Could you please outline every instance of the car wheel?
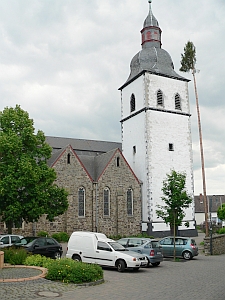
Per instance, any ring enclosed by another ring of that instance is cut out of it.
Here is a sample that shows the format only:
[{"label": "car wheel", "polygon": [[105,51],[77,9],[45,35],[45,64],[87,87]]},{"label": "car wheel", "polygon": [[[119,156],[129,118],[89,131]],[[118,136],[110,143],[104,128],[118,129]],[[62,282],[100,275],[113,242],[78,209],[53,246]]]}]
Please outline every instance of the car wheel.
[{"label": "car wheel", "polygon": [[155,267],[160,265],[160,262],[155,262],[157,263],[152,263],[152,267],[153,265]]},{"label": "car wheel", "polygon": [[192,259],[192,255],[191,252],[187,251],[184,251],[183,254],[182,253],[184,259],[187,260],[188,260]]},{"label": "car wheel", "polygon": [[116,263],[117,271],[122,272],[124,271],[126,266],[125,267],[125,262],[122,260],[120,260]]},{"label": "car wheel", "polygon": [[79,261],[78,262],[82,261],[80,256],[79,255],[75,255],[71,258],[75,261]]},{"label": "car wheel", "polygon": [[56,259],[60,259],[61,257],[60,251],[59,253],[58,251],[54,253],[54,258]]}]

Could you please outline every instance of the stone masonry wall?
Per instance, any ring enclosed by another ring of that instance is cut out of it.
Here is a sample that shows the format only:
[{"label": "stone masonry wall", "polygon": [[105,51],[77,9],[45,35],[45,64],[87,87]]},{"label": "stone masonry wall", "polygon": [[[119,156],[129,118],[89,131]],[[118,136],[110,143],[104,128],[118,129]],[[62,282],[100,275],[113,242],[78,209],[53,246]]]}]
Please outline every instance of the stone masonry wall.
[{"label": "stone masonry wall", "polygon": [[[213,235],[212,237],[212,254],[215,255],[225,254],[225,234],[220,234],[222,235]],[[204,239],[204,247],[205,255],[210,255],[210,248],[211,238],[209,237],[208,237]]]}]

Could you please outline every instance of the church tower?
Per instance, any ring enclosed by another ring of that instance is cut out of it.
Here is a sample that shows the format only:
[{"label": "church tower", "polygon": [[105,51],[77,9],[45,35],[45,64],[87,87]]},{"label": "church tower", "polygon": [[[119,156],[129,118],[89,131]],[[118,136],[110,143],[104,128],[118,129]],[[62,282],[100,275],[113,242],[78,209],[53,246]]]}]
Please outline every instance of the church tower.
[{"label": "church tower", "polygon": [[[130,74],[127,80],[119,89],[121,92],[121,114],[122,148],[125,157],[139,179],[143,182],[142,189],[142,231],[157,237],[168,235],[170,230],[169,226],[164,223],[162,219],[157,218],[156,210],[158,205],[163,205],[161,198],[163,195],[161,188],[167,174],[173,169],[177,172],[186,172],[186,187],[188,194],[192,196],[193,202],[188,209],[185,210],[185,217],[182,225],[178,228],[180,235],[196,236],[195,221],[192,149],[190,114],[188,90],[188,84],[189,80],[181,76],[175,72],[173,62],[168,52],[162,49],[161,35],[162,33],[157,20],[152,13],[151,1],[149,0],[149,12],[141,31],[142,49],[132,59],[130,65]],[[189,227],[184,226],[186,222],[189,222]]]}]

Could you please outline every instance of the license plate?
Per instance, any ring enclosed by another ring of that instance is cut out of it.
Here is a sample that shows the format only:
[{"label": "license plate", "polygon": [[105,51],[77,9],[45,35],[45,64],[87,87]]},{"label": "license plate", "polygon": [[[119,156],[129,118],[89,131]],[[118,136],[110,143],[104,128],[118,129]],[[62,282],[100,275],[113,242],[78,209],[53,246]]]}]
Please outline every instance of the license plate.
[{"label": "license plate", "polygon": [[148,263],[144,262],[141,262],[141,265],[146,265]]},{"label": "license plate", "polygon": [[158,255],[162,253],[161,252],[157,252]]}]

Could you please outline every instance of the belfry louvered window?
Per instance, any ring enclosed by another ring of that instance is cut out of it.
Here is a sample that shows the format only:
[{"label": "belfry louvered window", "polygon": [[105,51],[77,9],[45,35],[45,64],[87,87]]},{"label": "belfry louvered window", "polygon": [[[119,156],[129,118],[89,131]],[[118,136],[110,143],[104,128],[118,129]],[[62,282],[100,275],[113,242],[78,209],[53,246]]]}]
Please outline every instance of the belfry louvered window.
[{"label": "belfry louvered window", "polygon": [[131,112],[135,111],[136,107],[135,109],[135,98],[134,94],[132,94],[130,100],[130,112]]},{"label": "belfry louvered window", "polygon": [[179,94],[177,93],[175,96],[175,109],[180,110],[181,110],[181,99]]},{"label": "belfry louvered window", "polygon": [[157,93],[157,105],[159,106],[163,106],[163,94],[161,90],[158,90]]},{"label": "belfry louvered window", "polygon": [[104,216],[109,216],[110,214],[110,192],[109,188],[105,188],[104,191],[103,206],[104,204],[103,210]]},{"label": "belfry louvered window", "polygon": [[85,215],[85,191],[83,187],[81,187],[80,189],[79,187],[78,196],[78,216],[80,217],[84,217]]}]

